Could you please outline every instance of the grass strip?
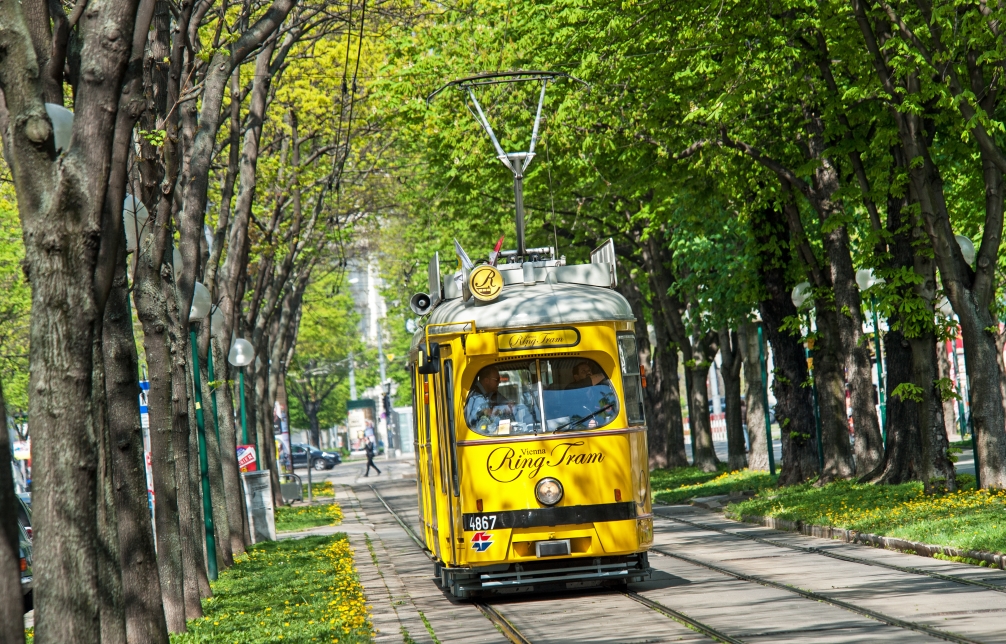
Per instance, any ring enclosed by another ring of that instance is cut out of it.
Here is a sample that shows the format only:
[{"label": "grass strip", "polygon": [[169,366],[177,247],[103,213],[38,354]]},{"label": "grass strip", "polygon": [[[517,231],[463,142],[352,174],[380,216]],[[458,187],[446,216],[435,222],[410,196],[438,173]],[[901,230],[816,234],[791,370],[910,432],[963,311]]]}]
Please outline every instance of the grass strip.
[{"label": "grass strip", "polygon": [[[320,496],[334,496],[334,489],[331,481],[325,481],[323,482],[312,482],[311,487],[311,492],[315,497]],[[308,498],[308,484],[304,483],[302,486],[302,492],[304,500]]]},{"label": "grass strip", "polygon": [[653,498],[664,503],[682,503],[694,498],[725,494],[742,491],[757,491],[770,488],[775,485],[777,478],[764,471],[743,470],[728,472],[724,469],[710,473],[695,467],[687,467],[670,470],[662,469],[654,470],[651,474],[650,481]]},{"label": "grass strip", "polygon": [[754,498],[729,505],[726,512],[731,517],[751,516],[772,517],[809,524],[834,527],[961,549],[1006,553],[1006,490],[974,490],[974,476],[960,474],[957,478],[959,490],[953,493],[925,494],[921,483],[913,482],[896,485],[878,485],[841,481],[818,487],[810,483],[781,488],[764,489]]},{"label": "grass strip", "polygon": [[345,534],[340,534],[257,544],[238,558],[234,566],[220,574],[220,578],[212,583],[213,597],[203,601],[204,618],[188,621],[188,632],[171,636],[171,644],[264,644],[282,641],[300,643],[337,641],[355,644],[372,641],[372,629],[362,588],[353,564],[353,554]]},{"label": "grass strip", "polygon": [[329,503],[325,504],[279,507],[275,511],[276,532],[297,531],[314,527],[339,525],[343,519],[341,508],[337,503]]}]

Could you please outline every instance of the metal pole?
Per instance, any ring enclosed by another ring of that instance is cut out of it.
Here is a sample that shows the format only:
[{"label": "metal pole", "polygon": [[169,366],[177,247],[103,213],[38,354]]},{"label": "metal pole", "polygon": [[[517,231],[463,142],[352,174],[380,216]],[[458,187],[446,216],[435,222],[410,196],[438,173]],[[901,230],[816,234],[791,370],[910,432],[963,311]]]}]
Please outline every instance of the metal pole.
[{"label": "metal pole", "polygon": [[771,422],[768,400],[767,352],[764,345],[763,324],[758,324],[759,360],[762,385],[762,393],[767,445],[768,459],[771,475],[775,475],[774,449],[772,437]]},{"label": "metal pole", "polygon": [[516,218],[516,229],[517,255],[522,257],[526,254],[524,211],[523,196],[523,179],[522,170],[519,163],[514,165],[513,169],[514,175],[514,187]]},{"label": "metal pole", "polygon": [[[819,407],[818,391],[814,377],[813,356],[813,346],[814,342],[813,338],[808,338],[805,348],[805,353],[807,361],[809,375],[812,382],[813,406],[817,439],[817,446],[819,466],[819,471],[823,476],[823,445]],[[811,331],[811,323],[810,316],[808,313],[808,336]]]},{"label": "metal pole", "polygon": [[198,442],[198,452],[202,491],[203,514],[206,544],[208,576],[210,580],[216,580],[218,576],[214,524],[212,510],[210,481],[209,481],[204,419],[202,407],[201,388],[199,368],[197,339],[194,326],[190,325],[190,342],[192,353],[192,377],[194,393],[194,403],[196,415]]},{"label": "metal pole", "polygon": [[[311,461],[312,461],[311,445],[309,443],[308,448],[307,476],[308,486],[308,499],[309,505],[313,504],[312,474],[313,465]],[[291,462],[292,464],[292,457]]]},{"label": "metal pole", "polygon": [[883,374],[882,357],[878,319],[876,311],[876,298],[871,295],[871,309],[874,327],[874,336],[876,351],[876,357],[878,384],[879,404],[880,409],[883,443],[886,451],[886,439],[887,435],[886,412],[885,387]]},{"label": "metal pole", "polygon": [[354,352],[349,352],[349,375],[350,397],[351,400],[357,400],[357,393],[355,373],[355,367]]}]

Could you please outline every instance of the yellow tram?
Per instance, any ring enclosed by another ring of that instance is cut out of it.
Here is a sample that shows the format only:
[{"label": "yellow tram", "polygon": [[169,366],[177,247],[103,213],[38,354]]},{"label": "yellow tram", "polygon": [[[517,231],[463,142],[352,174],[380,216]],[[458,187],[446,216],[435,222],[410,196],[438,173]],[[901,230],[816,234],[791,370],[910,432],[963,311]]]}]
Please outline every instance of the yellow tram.
[{"label": "yellow tram", "polygon": [[531,260],[492,266],[478,265],[466,275],[468,284],[439,277],[439,257],[432,258],[429,271],[432,296],[422,293],[413,298],[414,309],[429,316],[415,335],[410,354],[413,382],[417,480],[423,536],[445,588],[460,598],[497,591],[582,587],[640,580],[649,573],[646,551],[652,542],[652,518],[640,368],[633,330],[636,322],[628,303],[616,290],[611,240],[594,253],[591,264],[566,266],[563,259],[545,259],[553,249],[527,249],[521,254]]}]

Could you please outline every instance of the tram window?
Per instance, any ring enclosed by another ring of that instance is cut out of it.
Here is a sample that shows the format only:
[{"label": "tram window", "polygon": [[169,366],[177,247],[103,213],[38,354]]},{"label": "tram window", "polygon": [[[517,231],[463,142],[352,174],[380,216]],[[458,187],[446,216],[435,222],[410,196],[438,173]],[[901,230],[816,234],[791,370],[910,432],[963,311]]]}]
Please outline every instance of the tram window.
[{"label": "tram window", "polygon": [[638,425],[645,423],[641,382],[641,373],[634,334],[620,332],[617,336],[623,384],[625,392],[625,400],[628,425]]},{"label": "tram window", "polygon": [[485,367],[478,373],[465,403],[465,421],[472,430],[485,435],[507,435],[590,429],[608,425],[619,413],[618,397],[606,373],[594,360],[582,358],[506,362]]},{"label": "tram window", "polygon": [[591,429],[607,425],[619,414],[618,398],[609,378],[599,364],[592,360],[583,358],[541,360],[544,405],[547,431],[562,431]]},{"label": "tram window", "polygon": [[491,365],[481,369],[477,375],[466,400],[464,412],[467,425],[476,432],[487,435],[501,435],[538,433],[542,432],[538,381],[536,360],[528,360]]}]

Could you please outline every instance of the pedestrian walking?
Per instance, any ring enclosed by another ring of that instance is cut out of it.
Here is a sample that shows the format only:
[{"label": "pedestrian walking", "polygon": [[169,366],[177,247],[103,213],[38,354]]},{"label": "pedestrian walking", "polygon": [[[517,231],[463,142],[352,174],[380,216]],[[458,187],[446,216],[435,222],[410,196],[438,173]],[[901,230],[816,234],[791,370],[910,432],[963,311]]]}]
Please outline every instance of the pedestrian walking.
[{"label": "pedestrian walking", "polygon": [[366,443],[365,448],[367,459],[367,468],[364,477],[369,476],[369,472],[372,466],[376,470],[378,475],[382,474],[381,471],[376,465],[373,460],[376,453],[376,445],[374,439],[368,435],[365,439]]}]

